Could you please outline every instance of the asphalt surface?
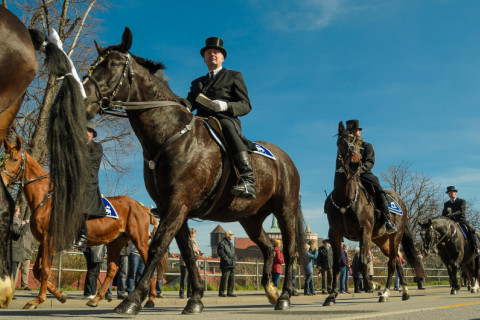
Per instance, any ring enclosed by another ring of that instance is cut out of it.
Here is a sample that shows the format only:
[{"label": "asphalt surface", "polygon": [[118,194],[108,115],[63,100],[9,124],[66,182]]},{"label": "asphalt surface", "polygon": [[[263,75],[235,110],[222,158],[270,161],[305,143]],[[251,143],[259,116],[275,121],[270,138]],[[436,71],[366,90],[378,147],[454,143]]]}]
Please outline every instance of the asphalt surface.
[{"label": "asphalt surface", "polygon": [[[334,306],[322,307],[326,295],[306,296],[300,295],[291,299],[292,303],[290,310],[277,311],[269,304],[262,291],[244,291],[236,292],[238,297],[218,297],[217,292],[206,292],[202,301],[205,307],[203,313],[196,315],[182,315],[181,313],[188,299],[178,299],[178,292],[164,291],[165,299],[155,298],[155,308],[145,308],[134,318],[139,319],[168,319],[189,317],[196,319],[286,319],[290,318],[299,319],[380,319],[384,320],[415,319],[439,320],[448,319],[480,319],[480,293],[468,293],[464,287],[458,295],[450,296],[450,289],[446,286],[435,286],[423,291],[415,289],[410,289],[411,299],[407,301],[402,301],[400,292],[392,292],[389,301],[385,303],[378,303],[378,293],[344,294],[339,295]],[[119,304],[120,300],[115,299],[110,302],[104,300],[100,302],[98,307],[94,308],[84,305],[88,301],[83,298],[83,293],[76,291],[67,292],[68,296],[67,302],[63,305],[49,294],[47,300],[35,310],[22,310],[23,306],[36,295],[36,291],[25,291],[19,290],[8,309],[0,309],[0,319],[27,319],[32,320],[55,319],[119,319],[131,317],[114,313],[113,309]]]}]

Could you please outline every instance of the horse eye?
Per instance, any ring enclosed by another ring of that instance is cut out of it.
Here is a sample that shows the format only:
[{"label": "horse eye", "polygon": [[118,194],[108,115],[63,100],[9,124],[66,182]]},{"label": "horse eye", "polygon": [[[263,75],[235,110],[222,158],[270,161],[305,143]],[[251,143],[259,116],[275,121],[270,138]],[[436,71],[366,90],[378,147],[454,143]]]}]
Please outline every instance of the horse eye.
[{"label": "horse eye", "polygon": [[118,64],[114,62],[112,62],[111,65],[113,67],[117,66]]},{"label": "horse eye", "polygon": [[16,158],[11,159],[15,162],[19,160]]}]

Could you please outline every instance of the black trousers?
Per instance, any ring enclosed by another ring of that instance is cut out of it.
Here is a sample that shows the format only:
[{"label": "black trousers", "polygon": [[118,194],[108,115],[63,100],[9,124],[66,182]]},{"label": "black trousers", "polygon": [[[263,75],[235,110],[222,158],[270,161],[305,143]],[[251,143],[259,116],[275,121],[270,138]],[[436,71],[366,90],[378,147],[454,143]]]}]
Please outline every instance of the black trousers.
[{"label": "black trousers", "polygon": [[231,155],[234,155],[238,153],[243,151],[247,151],[247,148],[238,131],[239,128],[235,124],[232,120],[224,118],[218,118],[222,126],[222,131],[224,135],[227,145]]},{"label": "black trousers", "polygon": [[[220,283],[219,292],[220,294],[224,293],[226,287],[228,295],[233,293],[234,286],[235,270],[234,268],[221,268],[222,274]],[[227,285],[228,282],[228,287]]]},{"label": "black trousers", "polygon": [[179,295],[182,296],[184,295],[184,291],[185,283],[187,284],[187,297],[190,297],[192,293],[191,278],[190,274],[188,271],[186,266],[180,266],[180,284]]},{"label": "black trousers", "polygon": [[86,259],[87,265],[87,271],[85,280],[84,291],[84,296],[88,296],[97,294],[96,293],[98,276],[99,276],[102,263],[101,262],[97,263],[92,261],[89,253],[86,254],[84,254]]}]

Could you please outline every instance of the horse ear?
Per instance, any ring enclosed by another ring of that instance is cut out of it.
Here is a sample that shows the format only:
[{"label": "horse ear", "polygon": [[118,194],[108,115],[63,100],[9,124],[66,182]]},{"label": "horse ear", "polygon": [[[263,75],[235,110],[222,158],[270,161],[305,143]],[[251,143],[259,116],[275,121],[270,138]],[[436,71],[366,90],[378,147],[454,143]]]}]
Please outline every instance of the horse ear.
[{"label": "horse ear", "polygon": [[131,30],[127,27],[126,26],[124,32],[122,36],[122,41],[120,47],[120,51],[124,53],[128,52],[131,47],[132,43],[132,34]]},{"label": "horse ear", "polygon": [[341,135],[344,131],[345,129],[342,121],[340,121],[338,129],[338,134]]},{"label": "horse ear", "polygon": [[99,56],[103,56],[104,54],[105,48],[101,46],[94,40],[94,43],[96,47],[97,51],[99,55]]},{"label": "horse ear", "polygon": [[15,148],[18,150],[20,150],[22,145],[22,142],[19,136],[16,136],[16,144]]},{"label": "horse ear", "polygon": [[9,143],[5,137],[4,142],[4,147],[5,151],[8,151],[12,149],[13,148],[12,144]]}]

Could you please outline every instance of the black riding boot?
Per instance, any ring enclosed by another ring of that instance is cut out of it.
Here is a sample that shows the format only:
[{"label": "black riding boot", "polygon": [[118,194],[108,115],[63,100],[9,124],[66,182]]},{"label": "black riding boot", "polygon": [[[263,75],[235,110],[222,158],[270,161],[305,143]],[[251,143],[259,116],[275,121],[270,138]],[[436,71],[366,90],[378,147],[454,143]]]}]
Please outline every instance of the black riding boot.
[{"label": "black riding boot", "polygon": [[235,165],[239,171],[240,177],[237,183],[237,185],[233,186],[231,190],[232,194],[241,198],[252,199],[256,199],[255,182],[253,171],[249,159],[247,151],[241,151],[233,156],[233,158]]},{"label": "black riding boot", "polygon": [[77,239],[74,243],[72,248],[77,249],[82,252],[86,250],[87,246],[86,247],[87,241],[87,230],[85,216],[83,216],[83,217],[80,229],[78,233]]},{"label": "black riding boot", "polygon": [[394,223],[392,222],[388,207],[388,203],[384,192],[382,191],[378,193],[378,199],[377,204],[378,202],[381,211],[386,221],[385,226],[387,235],[388,234],[393,234],[397,232],[397,229]]},{"label": "black riding boot", "polygon": [[470,230],[469,234],[470,240],[473,246],[473,250],[475,254],[480,254],[480,250],[477,243],[476,238],[475,232],[474,230]]}]

